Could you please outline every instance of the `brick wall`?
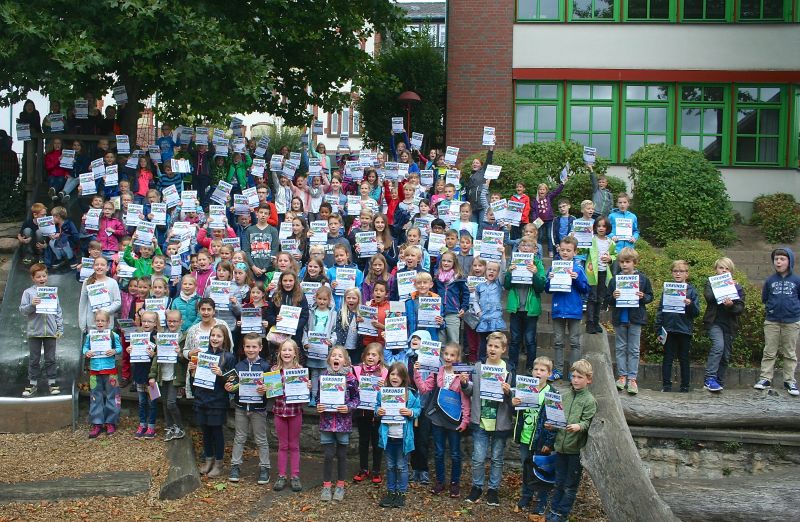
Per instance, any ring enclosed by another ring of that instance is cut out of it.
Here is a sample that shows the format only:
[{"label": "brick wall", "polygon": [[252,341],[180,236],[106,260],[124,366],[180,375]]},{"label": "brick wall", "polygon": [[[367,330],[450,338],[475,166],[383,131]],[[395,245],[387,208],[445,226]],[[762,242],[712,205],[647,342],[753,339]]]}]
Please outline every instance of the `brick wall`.
[{"label": "brick wall", "polygon": [[484,125],[496,128],[497,148],[512,148],[513,94],[512,71],[512,36],[514,20],[514,0],[493,0],[489,2],[477,0],[449,0],[448,7],[446,144],[450,146],[461,147],[459,157],[482,150],[482,130]]}]

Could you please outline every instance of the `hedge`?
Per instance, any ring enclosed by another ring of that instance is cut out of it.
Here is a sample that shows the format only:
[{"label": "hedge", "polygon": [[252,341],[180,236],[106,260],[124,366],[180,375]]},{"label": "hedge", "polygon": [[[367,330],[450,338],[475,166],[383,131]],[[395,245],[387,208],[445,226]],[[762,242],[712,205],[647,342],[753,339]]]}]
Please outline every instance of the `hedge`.
[{"label": "hedge", "polygon": [[791,243],[796,239],[798,230],[800,226],[800,205],[791,194],[783,193],[777,193],[770,195],[760,195],[753,202],[753,214],[751,223],[760,227],[766,238],[771,243]]}]

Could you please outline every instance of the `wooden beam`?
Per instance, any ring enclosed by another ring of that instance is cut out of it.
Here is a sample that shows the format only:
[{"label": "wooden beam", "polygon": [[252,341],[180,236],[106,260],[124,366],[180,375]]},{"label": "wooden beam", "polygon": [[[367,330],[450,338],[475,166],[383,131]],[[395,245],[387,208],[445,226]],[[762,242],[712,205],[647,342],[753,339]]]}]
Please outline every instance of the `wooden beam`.
[{"label": "wooden beam", "polygon": [[795,447],[800,446],[800,434],[780,432],[765,432],[754,430],[732,430],[710,429],[682,428],[651,427],[646,426],[629,426],[630,431],[633,437],[643,437],[665,439],[689,439],[695,441],[727,442],[732,441],[750,444],[773,446],[777,445]]},{"label": "wooden beam", "polygon": [[88,474],[77,478],[64,478],[48,481],[27,482],[11,484],[0,484],[0,502],[33,502],[45,500],[49,501],[82,498],[96,496],[106,496],[111,497],[132,496],[149,491],[151,479],[149,472],[109,472],[105,473]]}]

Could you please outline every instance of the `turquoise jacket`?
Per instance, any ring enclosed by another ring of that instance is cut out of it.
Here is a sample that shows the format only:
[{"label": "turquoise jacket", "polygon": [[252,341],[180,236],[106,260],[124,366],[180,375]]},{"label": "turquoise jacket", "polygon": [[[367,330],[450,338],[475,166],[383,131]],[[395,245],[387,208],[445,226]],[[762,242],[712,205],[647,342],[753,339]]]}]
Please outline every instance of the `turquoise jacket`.
[{"label": "turquoise jacket", "polygon": [[[421,412],[421,403],[416,393],[412,389],[408,388],[407,409],[412,410],[412,417],[407,417],[403,427],[403,451],[405,455],[409,454],[415,449],[414,442],[414,419],[418,418]],[[379,429],[379,439],[378,443],[379,447],[385,449],[387,445],[388,439],[389,425],[381,423]],[[377,412],[381,405],[381,395],[379,391],[376,404],[375,414],[377,417]]]}]

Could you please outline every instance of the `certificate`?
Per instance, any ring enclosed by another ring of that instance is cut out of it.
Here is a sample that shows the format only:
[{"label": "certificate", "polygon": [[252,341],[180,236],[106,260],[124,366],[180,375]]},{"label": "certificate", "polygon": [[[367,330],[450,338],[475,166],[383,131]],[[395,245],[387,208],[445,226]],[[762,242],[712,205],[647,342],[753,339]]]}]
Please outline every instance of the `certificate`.
[{"label": "certificate", "polygon": [[162,192],[163,198],[163,202],[167,208],[172,208],[178,205],[181,200],[181,197],[176,188],[175,185],[169,185],[168,187],[164,188]]},{"label": "certificate", "polygon": [[594,219],[584,220],[573,220],[572,234],[578,242],[578,248],[590,248],[592,244]]},{"label": "certificate", "polygon": [[444,157],[444,161],[446,164],[453,165],[456,163],[459,151],[459,147],[455,147],[447,146]]},{"label": "certificate", "polygon": [[322,286],[322,282],[302,282],[301,287],[304,294],[308,303],[309,309],[315,307],[315,295],[317,290]]},{"label": "certificate", "polygon": [[431,256],[435,257],[439,257],[446,249],[445,238],[445,234],[431,232],[429,235],[428,246],[428,251]]},{"label": "certificate", "polygon": [[520,226],[522,215],[524,208],[524,203],[516,201],[508,201],[506,210],[505,215],[505,221],[513,226]]},{"label": "certificate", "polygon": [[397,134],[405,132],[404,127],[403,117],[391,117],[392,127],[392,133]]},{"label": "certificate", "polygon": [[406,318],[405,316],[400,316],[398,317],[387,317],[385,321],[385,328],[384,332],[385,336],[385,348],[390,349],[407,348],[408,344],[408,330]]},{"label": "certificate", "polygon": [[310,227],[312,234],[310,241],[311,244],[321,244],[323,245],[327,243],[328,236],[329,230],[328,226],[328,222],[324,220],[311,221]]},{"label": "certificate", "polygon": [[82,257],[81,264],[79,274],[79,280],[81,283],[84,281],[94,273],[94,269],[93,267],[94,263],[94,259],[87,257]]},{"label": "certificate", "polygon": [[615,306],[619,308],[635,308],[639,307],[639,300],[638,293],[640,289],[639,286],[639,277],[637,274],[629,275],[619,274],[615,276],[616,289],[620,291],[620,295],[616,299]]},{"label": "certificate", "polygon": [[150,333],[146,332],[133,332],[129,335],[130,349],[131,347],[130,356],[131,363],[142,362],[148,363],[152,360],[148,351],[150,348]]},{"label": "certificate", "polygon": [[485,179],[490,180],[494,180],[498,179],[500,174],[502,170],[502,166],[498,165],[487,165],[485,168]]},{"label": "certificate", "polygon": [[396,273],[398,292],[401,300],[409,298],[412,292],[415,291],[415,283],[417,275],[417,271],[402,271]]},{"label": "certificate", "polygon": [[482,146],[494,146],[496,143],[495,128],[491,127],[483,126],[483,133]]},{"label": "certificate", "polygon": [[308,359],[326,360],[328,355],[329,347],[327,343],[328,337],[325,332],[309,332],[308,333]]},{"label": "certificate", "polygon": [[406,407],[407,397],[407,389],[403,387],[382,387],[380,390],[381,400],[380,407],[384,409],[384,414],[381,418],[381,423],[386,424],[401,424],[405,422],[405,418],[399,411]]},{"label": "certificate", "polygon": [[424,134],[416,132],[412,132],[411,135],[410,142],[412,149],[421,150],[422,148],[422,143],[424,138]]},{"label": "certificate", "polygon": [[319,389],[319,403],[328,407],[325,411],[336,411],[336,408],[345,404],[346,377],[338,375],[321,375]]},{"label": "certificate", "polygon": [[572,281],[571,273],[573,269],[573,261],[556,260],[552,262],[552,267],[551,271],[554,276],[550,279],[550,283],[549,287],[551,292],[570,292],[571,290],[573,279]]},{"label": "certificate", "polygon": [[219,363],[219,355],[208,353],[199,353],[197,357],[197,366],[195,372],[193,381],[195,386],[213,390],[215,386],[217,376],[212,371],[212,365],[217,366]]},{"label": "certificate", "polygon": [[534,262],[534,253],[522,252],[514,252],[512,255],[511,265],[512,277],[511,282],[515,284],[533,284],[533,273],[528,268],[528,264]]},{"label": "certificate", "polygon": [[158,363],[177,363],[178,359],[179,339],[180,333],[166,332],[159,332],[157,335],[157,351],[156,355]]},{"label": "certificate", "polygon": [[149,145],[148,148],[148,153],[153,163],[160,163],[162,162],[160,149],[158,145]]},{"label": "certificate", "polygon": [[130,154],[130,144],[128,135],[116,135],[116,146],[118,154]]},{"label": "certificate", "polygon": [[91,310],[95,311],[111,305],[111,301],[110,294],[107,287],[102,283],[94,283],[96,284],[87,285],[87,294]]},{"label": "certificate", "polygon": [[97,209],[91,208],[86,212],[85,229],[93,231],[99,231],[99,221],[102,213],[102,209]]},{"label": "certificate", "polygon": [[479,258],[488,260],[501,261],[504,247],[504,232],[500,231],[485,230],[482,232],[481,243],[481,249]]},{"label": "certificate", "polygon": [[166,327],[166,311],[168,303],[168,297],[161,298],[149,298],[145,299],[145,310],[153,312],[157,314],[160,323],[162,327]]},{"label": "certificate", "polygon": [[372,324],[372,320],[377,318],[378,312],[378,308],[365,305],[359,305],[358,314],[361,319],[358,323],[357,333],[360,335],[366,335],[375,337],[379,335],[378,331]]},{"label": "certificate", "polygon": [[516,380],[515,397],[520,399],[522,401],[516,408],[516,410],[521,410],[535,408],[539,408],[539,389],[538,391],[539,382],[538,378],[529,376],[517,375]]},{"label": "certificate", "polygon": [[186,190],[181,193],[180,198],[181,207],[183,212],[194,212],[196,209],[198,197],[197,196],[197,191],[188,191]]},{"label": "certificate", "polygon": [[502,402],[504,395],[502,385],[505,381],[506,370],[501,366],[494,366],[482,364],[480,371],[480,399],[498,402]]},{"label": "certificate", "polygon": [[337,295],[344,295],[346,289],[355,288],[356,282],[357,268],[350,268],[336,267],[336,276],[335,280],[336,284],[335,293]]},{"label": "certificate", "polygon": [[238,387],[239,402],[247,404],[258,404],[262,403],[263,397],[258,391],[257,388],[264,384],[264,373],[261,371],[238,371],[239,381],[239,389]]},{"label": "certificate", "polygon": [[418,361],[422,370],[434,372],[438,371],[441,366],[441,342],[435,341],[428,341],[422,340],[418,352]]},{"label": "certificate", "polygon": [[37,219],[37,225],[40,231],[43,236],[51,236],[56,234],[56,229],[53,216],[43,216],[38,218]]},{"label": "certificate", "polygon": [[[254,158],[251,168],[251,175],[258,178],[263,178],[266,168],[266,160],[258,158]],[[256,153],[259,151],[257,149]]]},{"label": "certificate", "polygon": [[[359,247],[359,258],[368,258],[378,253],[378,245],[375,231],[369,231],[367,232],[356,232],[355,237],[356,243]],[[338,268],[337,273],[338,275]]]},{"label": "certificate", "polygon": [[357,408],[363,410],[374,411],[377,401],[377,395],[380,388],[379,384],[380,380],[379,376],[366,375],[362,374],[359,379],[359,404]]},{"label": "certificate", "polygon": [[92,357],[107,357],[106,352],[112,349],[112,338],[110,330],[90,330],[88,334],[90,342],[90,352],[92,353]]},{"label": "certificate", "polygon": [[633,237],[633,220],[626,218],[616,218],[614,224],[614,228],[613,235],[618,238],[618,240],[630,241]]},{"label": "certificate", "polygon": [[260,335],[264,335],[262,320],[262,312],[260,308],[253,308],[241,308],[241,323],[240,330],[242,334],[252,333],[256,333]]},{"label": "certificate", "polygon": [[728,273],[724,273],[719,275],[709,277],[708,280],[718,304],[722,303],[728,299],[735,300],[740,299],[732,274]]},{"label": "certificate", "polygon": [[286,305],[281,305],[277,318],[276,330],[281,333],[292,335],[296,335],[302,308],[299,307]]},{"label": "certificate", "polygon": [[584,146],[583,151],[583,159],[587,165],[593,165],[596,160],[596,155],[597,149],[593,147]]},{"label": "certificate", "polygon": [[686,306],[684,301],[687,297],[687,283],[664,282],[663,292],[662,311],[666,313],[672,313],[685,314]]},{"label": "certificate", "polygon": [[417,324],[418,328],[438,328],[441,326],[437,323],[436,319],[441,316],[441,307],[442,305],[440,297],[419,297],[419,306],[417,318]]},{"label": "certificate", "polygon": [[81,195],[84,196],[92,195],[97,193],[96,183],[94,176],[92,172],[88,172],[79,174],[79,180],[81,191]]},{"label": "certificate", "polygon": [[36,287],[36,296],[40,299],[40,303],[35,306],[35,312],[38,314],[53,315],[57,314],[59,305],[58,294],[58,287],[42,286]]},{"label": "certificate", "polygon": [[62,154],[59,161],[59,165],[60,167],[68,170],[72,170],[74,165],[75,150],[63,149]]},{"label": "certificate", "polygon": [[233,282],[227,281],[212,280],[210,283],[209,297],[214,301],[217,310],[230,310],[230,297],[231,295]]},{"label": "certificate", "polygon": [[285,369],[283,379],[283,391],[285,398],[285,403],[290,404],[305,403],[309,402],[309,389],[308,385],[309,381],[308,368],[296,368],[294,369]]},{"label": "certificate", "polygon": [[361,209],[361,197],[358,195],[347,195],[347,216],[359,216]]},{"label": "certificate", "polygon": [[104,183],[106,187],[117,186],[119,181],[118,172],[118,166],[116,165],[106,166],[104,173]]},{"label": "certificate", "polygon": [[557,429],[564,429],[567,425],[565,413],[563,409],[561,394],[554,392],[545,392],[545,398],[546,422]]},{"label": "certificate", "polygon": [[210,198],[212,200],[216,202],[220,205],[226,205],[228,198],[233,185],[224,181],[220,181],[217,185],[215,189]]},{"label": "certificate", "polygon": [[151,203],[152,223],[155,225],[166,226],[167,212],[167,203]]},{"label": "certificate", "polygon": [[323,122],[324,121],[318,120],[314,120],[312,124],[312,133],[315,135],[322,135],[324,131]]},{"label": "certificate", "polygon": [[292,236],[293,232],[293,223],[290,221],[285,221],[280,224],[279,233],[279,239],[283,240],[284,239],[288,239]]},{"label": "certificate", "polygon": [[135,245],[141,246],[152,247],[155,230],[155,223],[139,220],[137,225]]}]

